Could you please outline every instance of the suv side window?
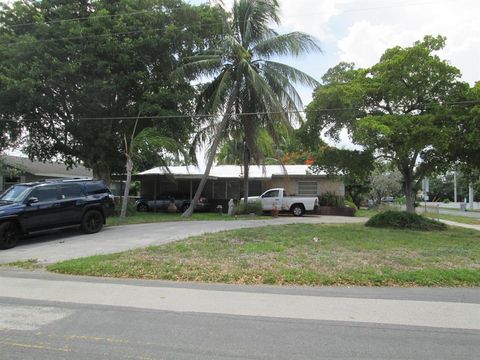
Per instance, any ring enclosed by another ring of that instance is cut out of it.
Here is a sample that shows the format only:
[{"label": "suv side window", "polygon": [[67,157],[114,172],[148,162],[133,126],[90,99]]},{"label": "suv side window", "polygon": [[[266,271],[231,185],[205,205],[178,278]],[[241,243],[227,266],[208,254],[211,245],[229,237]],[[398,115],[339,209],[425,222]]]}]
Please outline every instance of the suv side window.
[{"label": "suv side window", "polygon": [[38,202],[45,202],[58,200],[59,196],[57,186],[43,186],[37,188],[33,190],[29,197],[34,197],[38,199]]},{"label": "suv side window", "polygon": [[89,182],[85,183],[85,186],[87,194],[90,195],[101,194],[110,193],[110,192],[103,181],[99,181],[95,182]]},{"label": "suv side window", "polygon": [[60,186],[60,198],[63,199],[76,199],[84,196],[82,188],[80,184],[77,184],[74,183],[70,184],[64,184]]}]

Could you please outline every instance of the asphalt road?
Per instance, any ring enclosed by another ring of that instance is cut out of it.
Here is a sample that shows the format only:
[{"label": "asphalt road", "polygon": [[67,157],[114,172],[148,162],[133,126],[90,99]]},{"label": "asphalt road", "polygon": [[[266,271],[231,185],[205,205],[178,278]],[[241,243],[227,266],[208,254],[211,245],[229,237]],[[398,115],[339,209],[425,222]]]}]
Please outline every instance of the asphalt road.
[{"label": "asphalt road", "polygon": [[319,224],[323,223],[334,224],[363,222],[367,219],[351,217],[317,216],[307,216],[299,218],[288,216],[282,216],[271,220],[206,221],[183,221],[107,227],[97,234],[85,235],[75,229],[65,230],[52,234],[32,237],[24,240],[13,249],[0,251],[0,263],[6,263],[24,260],[35,259],[43,263],[50,263],[75,258],[126,251],[131,249],[163,244],[206,233],[237,229],[290,224],[296,223]]},{"label": "asphalt road", "polygon": [[[106,359],[378,359],[475,359],[480,353],[480,289],[420,289],[312,288],[240,287],[220,285],[176,284],[153,281],[111,280],[68,277],[38,273],[30,273],[1,270],[0,275],[0,358],[9,360]],[[131,295],[132,290],[137,293],[137,297]]]}]

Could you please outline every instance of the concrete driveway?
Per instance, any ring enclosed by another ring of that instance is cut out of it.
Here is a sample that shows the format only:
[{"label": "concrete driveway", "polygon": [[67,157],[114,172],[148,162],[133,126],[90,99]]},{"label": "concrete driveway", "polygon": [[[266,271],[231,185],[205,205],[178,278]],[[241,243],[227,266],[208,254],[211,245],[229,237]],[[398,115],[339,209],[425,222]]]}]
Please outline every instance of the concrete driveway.
[{"label": "concrete driveway", "polygon": [[322,216],[306,216],[301,218],[287,217],[281,217],[270,220],[207,221],[185,221],[108,227],[96,234],[90,235],[85,235],[74,229],[25,239],[16,247],[8,250],[0,251],[0,263],[5,263],[35,259],[42,263],[51,263],[59,261],[95,255],[115,253],[148,246],[164,244],[196,235],[243,228],[250,228],[274,225],[282,225],[299,223],[310,224],[336,224],[359,223],[366,222],[365,218]]}]

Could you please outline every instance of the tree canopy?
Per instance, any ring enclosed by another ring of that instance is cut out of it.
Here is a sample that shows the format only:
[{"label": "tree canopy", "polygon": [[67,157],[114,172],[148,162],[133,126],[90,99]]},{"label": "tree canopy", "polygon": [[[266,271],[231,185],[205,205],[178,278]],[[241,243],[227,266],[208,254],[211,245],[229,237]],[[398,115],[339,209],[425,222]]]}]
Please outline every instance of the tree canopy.
[{"label": "tree canopy", "polygon": [[403,190],[407,198],[407,211],[414,211],[415,190],[423,178],[436,171],[446,170],[449,163],[449,157],[444,145],[452,141],[450,130],[452,123],[447,121],[445,116],[450,103],[455,103],[464,98],[468,85],[460,81],[460,71],[434,54],[445,46],[445,38],[428,36],[409,47],[395,47],[386,51],[377,64],[367,69],[354,69],[353,64],[342,63],[333,68],[324,76],[322,85],[317,89],[314,101],[308,106],[308,120],[303,132],[307,134],[319,136],[320,132],[328,129],[334,138],[342,128],[347,128],[355,142],[382,159],[389,161],[402,174]]},{"label": "tree canopy", "polygon": [[189,78],[179,77],[174,71],[185,58],[205,47],[221,33],[221,20],[223,15],[216,7],[188,5],[180,0],[120,0],[116,1],[98,0],[87,0],[68,2],[57,0],[26,0],[2,5],[0,12],[0,117],[4,119],[18,119],[19,123],[3,122],[1,127],[7,127],[11,136],[3,141],[13,139],[23,130],[22,148],[30,157],[42,160],[59,159],[70,165],[80,162],[93,169],[95,176],[108,180],[112,172],[123,173],[124,159],[122,148],[124,134],[131,133],[135,119],[140,112],[142,118],[138,127],[139,133],[143,128],[154,126],[161,134],[187,143],[194,126],[192,118],[158,119],[154,121],[149,117],[184,114],[192,112],[194,91]]}]

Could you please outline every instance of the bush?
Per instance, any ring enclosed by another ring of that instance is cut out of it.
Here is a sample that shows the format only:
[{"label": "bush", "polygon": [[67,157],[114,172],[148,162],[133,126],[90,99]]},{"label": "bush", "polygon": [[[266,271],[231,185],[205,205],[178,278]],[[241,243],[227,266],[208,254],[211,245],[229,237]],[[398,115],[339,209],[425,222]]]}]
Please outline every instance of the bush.
[{"label": "bush", "polygon": [[344,205],[347,207],[354,209],[356,211],[358,211],[358,207],[352,202],[347,200],[344,200]]},{"label": "bush", "polygon": [[243,201],[240,201],[235,207],[235,214],[239,215],[244,214],[249,214],[254,213],[258,215],[262,215],[263,211],[261,203],[259,202],[252,203],[248,203],[246,207],[245,206]]},{"label": "bush", "polygon": [[320,206],[342,207],[345,207],[345,201],[343,197],[342,196],[338,196],[334,193],[326,192],[318,197]]},{"label": "bush", "polygon": [[450,200],[447,198],[443,200],[443,203],[448,204],[450,203]]},{"label": "bush", "polygon": [[408,213],[403,211],[386,211],[386,212],[378,214],[371,218],[366,224],[366,226],[384,228],[407,229],[421,231],[442,231],[447,229],[446,225],[437,221],[429,219],[417,214]]}]

